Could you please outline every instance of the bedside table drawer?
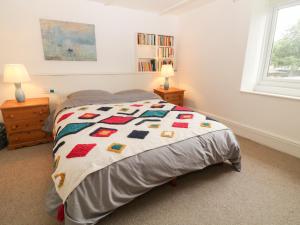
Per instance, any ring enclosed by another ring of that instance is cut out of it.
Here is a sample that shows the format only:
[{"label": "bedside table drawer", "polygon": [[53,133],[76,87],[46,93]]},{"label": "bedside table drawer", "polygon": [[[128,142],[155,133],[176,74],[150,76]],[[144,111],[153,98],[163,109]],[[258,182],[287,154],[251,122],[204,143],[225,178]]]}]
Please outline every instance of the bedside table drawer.
[{"label": "bedside table drawer", "polygon": [[7,121],[12,121],[26,119],[37,118],[37,117],[41,118],[45,118],[48,116],[49,112],[49,107],[47,106],[39,106],[37,107],[33,107],[23,108],[22,110],[14,109],[9,109],[3,110],[3,115],[4,121],[9,122]]},{"label": "bedside table drawer", "polygon": [[8,135],[9,143],[11,144],[15,144],[27,142],[34,141],[46,138],[47,136],[48,135],[44,132],[40,130],[34,130],[36,131],[32,131],[16,133]]},{"label": "bedside table drawer", "polygon": [[183,106],[183,101],[169,101],[169,103],[171,103],[175,105],[182,106]]},{"label": "bedside table drawer", "polygon": [[23,131],[40,130],[44,124],[45,118],[40,117],[42,118],[36,118],[33,120],[25,120],[11,121],[6,123],[7,134],[8,133],[14,133]]},{"label": "bedside table drawer", "polygon": [[175,94],[167,94],[169,95],[165,95],[164,98],[165,100],[171,102],[176,101],[174,102],[181,101],[182,97],[181,95]]}]

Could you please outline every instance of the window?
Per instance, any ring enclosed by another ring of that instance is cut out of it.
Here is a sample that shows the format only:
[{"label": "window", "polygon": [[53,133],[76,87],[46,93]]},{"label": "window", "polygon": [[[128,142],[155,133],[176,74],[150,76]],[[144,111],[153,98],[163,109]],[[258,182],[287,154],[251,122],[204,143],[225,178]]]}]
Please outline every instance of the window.
[{"label": "window", "polygon": [[277,6],[273,8],[269,18],[269,22],[266,30],[265,39],[265,49],[262,60],[260,77],[259,77],[257,85],[255,89],[261,91],[271,92],[277,94],[300,96],[300,0],[296,0]]},{"label": "window", "polygon": [[300,5],[293,6],[279,10],[277,16],[276,27],[273,42],[271,55],[269,63],[267,76],[275,78],[291,78],[300,79]]}]

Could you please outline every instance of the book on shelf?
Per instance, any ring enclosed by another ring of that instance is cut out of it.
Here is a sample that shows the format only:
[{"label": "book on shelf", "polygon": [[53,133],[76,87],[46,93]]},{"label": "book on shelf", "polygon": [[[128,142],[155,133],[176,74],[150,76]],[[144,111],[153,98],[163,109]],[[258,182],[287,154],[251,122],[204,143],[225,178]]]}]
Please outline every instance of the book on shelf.
[{"label": "book on shelf", "polygon": [[174,42],[173,44],[174,41],[172,36],[167,36],[159,35],[158,39],[159,43],[159,46],[173,46]]},{"label": "book on shelf", "polygon": [[150,34],[138,33],[137,35],[138,45],[154,45],[155,47],[156,43],[156,35],[154,34]]},{"label": "book on shelf", "polygon": [[173,58],[174,56],[174,49],[171,47],[159,47],[158,52],[158,57],[161,58]]},{"label": "book on shelf", "polygon": [[156,72],[156,60],[154,59],[150,59],[152,60],[144,61],[139,61],[138,64],[138,71],[141,72]]}]

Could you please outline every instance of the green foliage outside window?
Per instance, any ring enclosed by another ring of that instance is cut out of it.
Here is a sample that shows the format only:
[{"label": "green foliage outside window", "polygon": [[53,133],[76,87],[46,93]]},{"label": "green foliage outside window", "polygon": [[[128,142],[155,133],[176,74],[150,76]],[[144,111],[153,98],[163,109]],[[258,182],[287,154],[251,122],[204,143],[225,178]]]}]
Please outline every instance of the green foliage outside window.
[{"label": "green foliage outside window", "polygon": [[276,68],[281,67],[285,67],[289,68],[290,71],[296,71],[300,70],[300,20],[299,20],[296,25],[295,25],[289,29],[283,37],[283,38],[275,42],[273,48],[271,61],[271,65],[272,65]]}]

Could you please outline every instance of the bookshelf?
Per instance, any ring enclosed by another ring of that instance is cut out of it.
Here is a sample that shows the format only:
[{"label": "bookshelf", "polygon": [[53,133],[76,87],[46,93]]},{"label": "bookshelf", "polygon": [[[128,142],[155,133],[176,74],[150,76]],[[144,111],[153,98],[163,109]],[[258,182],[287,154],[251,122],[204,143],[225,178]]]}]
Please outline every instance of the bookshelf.
[{"label": "bookshelf", "polygon": [[163,64],[172,64],[174,67],[175,59],[174,36],[162,35],[143,33],[137,33],[136,40],[137,45],[136,49],[136,69],[138,73],[155,73],[160,72],[161,68]]}]

